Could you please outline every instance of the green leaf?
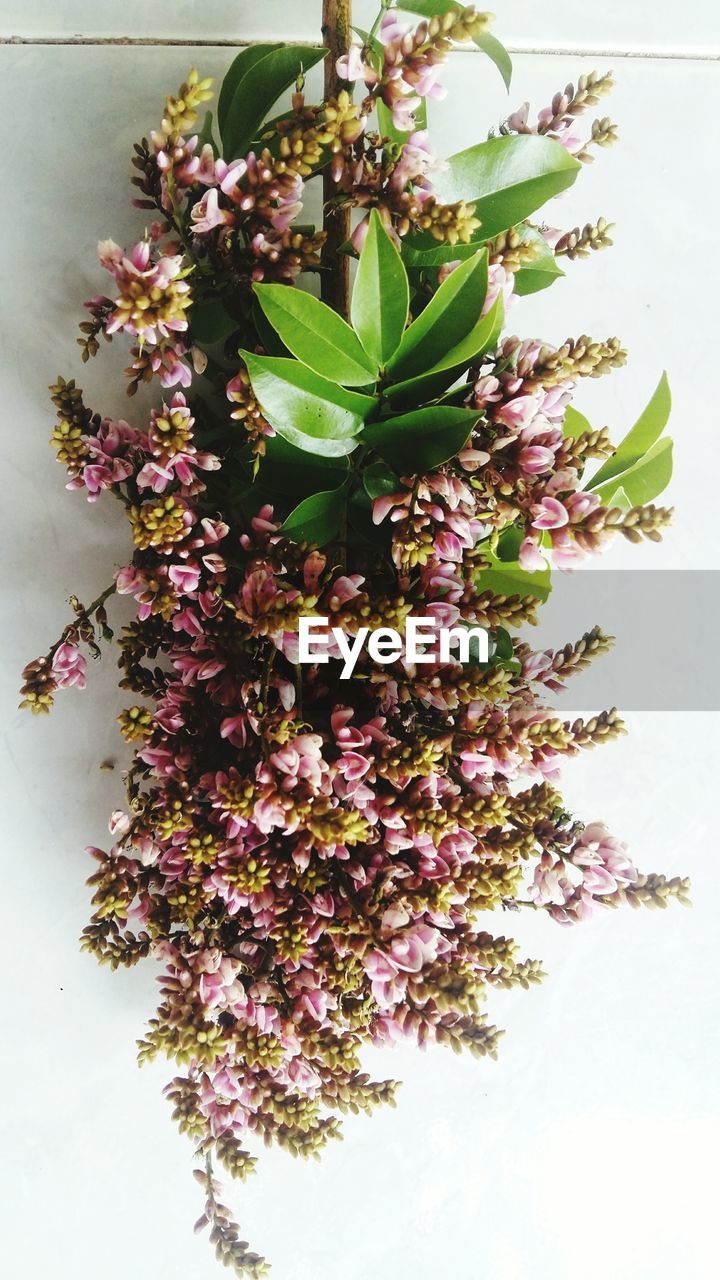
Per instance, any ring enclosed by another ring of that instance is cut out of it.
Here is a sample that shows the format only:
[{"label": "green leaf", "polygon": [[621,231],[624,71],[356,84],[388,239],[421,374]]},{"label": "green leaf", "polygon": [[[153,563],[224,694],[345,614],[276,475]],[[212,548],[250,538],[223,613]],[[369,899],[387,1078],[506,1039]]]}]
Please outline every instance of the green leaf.
[{"label": "green leaf", "polygon": [[510,563],[517,562],[521,545],[525,535],[523,530],[520,526],[514,525],[503,530],[498,539],[495,553],[496,559],[503,563]]},{"label": "green leaf", "polygon": [[404,237],[401,243],[401,251],[403,260],[408,267],[424,270],[430,270],[450,262],[463,261],[475,255],[484,244],[484,239],[472,241],[467,244],[438,245],[430,233],[423,233]]},{"label": "green leaf", "polygon": [[504,309],[502,297],[498,297],[487,315],[481,317],[465,338],[458,344],[449,350],[437,364],[426,372],[386,388],[385,394],[391,401],[406,402],[410,400],[427,400],[439,395],[464,372],[473,361],[495,346],[504,322]]},{"label": "green leaf", "polygon": [[229,314],[220,300],[215,300],[210,302],[194,304],[190,313],[190,327],[193,339],[200,343],[210,345],[222,341],[238,328],[238,323]]},{"label": "green leaf", "polygon": [[317,492],[340,486],[347,477],[349,466],[347,458],[329,458],[302,450],[291,444],[279,434],[265,439],[265,452],[260,465],[258,480],[269,491],[292,497],[306,497]]},{"label": "green leaf", "polygon": [[[487,238],[481,229],[468,244],[439,245],[427,231],[403,238],[401,248],[403,260],[408,267],[423,270],[429,270],[451,262],[466,260],[484,246]],[[537,247],[537,260],[520,269],[516,276],[515,292],[522,294],[532,293],[547,286],[552,280],[535,283],[528,278],[528,286],[518,288],[517,280],[532,271],[545,272],[554,278],[564,275],[555,257],[539,231],[529,224],[522,222],[514,228],[522,243],[532,243]]]},{"label": "green leaf", "polygon": [[565,413],[565,417],[563,427],[563,432],[566,437],[574,439],[578,438],[583,434],[592,432],[592,427],[588,419],[576,409],[572,406],[568,406]]},{"label": "green leaf", "polygon": [[317,373],[343,386],[364,386],[377,380],[377,371],[353,330],[334,310],[313,296],[298,288],[280,284],[255,284],[254,290],[262,310],[284,344],[293,354]]},{"label": "green leaf", "polygon": [[218,150],[213,131],[213,113],[210,111],[206,111],[201,129],[198,135],[197,152],[199,154],[205,145],[210,144],[217,155]]},{"label": "green leaf", "polygon": [[365,418],[377,407],[374,399],[342,388],[315,373],[297,360],[260,356],[241,351],[240,356],[246,364],[253,389],[267,419],[280,435],[298,448],[330,457],[340,457],[353,452]]},{"label": "green leaf", "polygon": [[[509,89],[512,75],[512,62],[506,49],[495,37],[488,33],[484,33],[474,38],[474,42],[493,62],[500,72],[506,87]],[[424,17],[438,16],[452,10],[462,10],[465,6],[456,3],[452,0],[403,0],[399,7],[408,12],[414,13]]]},{"label": "green leaf", "polygon": [[231,64],[222,82],[219,93],[217,105],[218,125],[222,137],[224,130],[224,125],[235,92],[241,80],[257,62],[282,46],[268,43],[251,46],[240,51]]},{"label": "green leaf", "polygon": [[363,441],[394,467],[400,475],[420,474],[449,460],[464,446],[479,415],[476,411],[450,406],[438,406],[422,408],[406,414],[366,426],[362,436]]},{"label": "green leaf", "polygon": [[645,453],[643,457],[621,475],[620,479],[614,478],[601,487],[592,486],[605,505],[609,505],[609,500],[617,491],[620,486],[632,506],[639,506],[653,501],[665,490],[672,476],[673,466],[673,441],[667,437],[658,441]]},{"label": "green leaf", "polygon": [[488,276],[487,250],[480,250],[454,270],[437,290],[426,307],[404,333],[399,348],[387,368],[402,380],[421,374],[434,367],[444,358],[449,349],[460,343],[478,323],[487,292]]},{"label": "green leaf", "polygon": [[257,298],[253,298],[252,307],[252,318],[260,345],[265,353],[271,356],[290,358],[292,354],[281,340],[277,332],[270,323],[261,307]]},{"label": "green leaf", "polygon": [[447,203],[464,200],[475,204],[475,216],[481,220],[483,237],[488,239],[524,220],[552,198],[573,184],[581,165],[560,143],[542,135],[498,136],[450,157],[447,169],[434,177],[434,187],[437,198]]},{"label": "green leaf", "polygon": [[493,641],[493,658],[497,659],[501,662],[506,661],[511,661],[514,657],[514,648],[512,638],[506,629],[502,627],[496,627],[493,631],[492,635]]},{"label": "green leaf", "polygon": [[556,280],[564,277],[565,273],[549,249],[548,253],[531,264],[520,268],[514,279],[514,291],[517,296],[528,296],[539,292],[551,286]]},{"label": "green leaf", "polygon": [[514,293],[519,296],[526,296],[543,290],[565,275],[555,255],[539,231],[533,227],[520,225],[517,229],[523,243],[535,245],[536,255],[534,260],[521,267],[514,277]]},{"label": "green leaf", "polygon": [[272,502],[272,495],[267,492],[263,486],[256,482],[247,485],[234,493],[233,498],[233,504],[242,514],[249,527],[251,521],[268,502]]},{"label": "green leaf", "polygon": [[671,412],[672,402],[667,374],[663,373],[655,393],[644,411],[613,454],[603,465],[591,481],[591,487],[596,488],[613,477],[620,475],[636,464],[658,440],[666,426]]},{"label": "green leaf", "polygon": [[622,511],[627,511],[631,509],[633,504],[625,491],[623,487],[618,487],[607,500],[607,505],[609,509],[618,508]]},{"label": "green leaf", "polygon": [[372,518],[372,501],[364,488],[358,488],[352,493],[348,507],[348,531],[349,539],[354,533],[354,540],[361,545],[369,545],[377,549],[387,550],[390,537],[390,532],[387,524],[375,525]]},{"label": "green leaf", "polygon": [[533,573],[523,570],[518,563],[503,563],[483,547],[483,555],[489,562],[489,568],[481,572],[476,579],[477,592],[492,591],[495,595],[506,596],[518,595],[522,597],[531,596],[544,602],[548,599],[551,589],[551,570],[549,565],[543,570]]},{"label": "green leaf", "polygon": [[383,462],[376,462],[369,465],[363,473],[363,483],[365,491],[370,499],[374,500],[380,497],[399,492],[401,487],[398,475]]},{"label": "green leaf", "polygon": [[399,254],[383,225],[377,210],[371,210],[367,235],[360,257],[352,295],[351,308],[351,321],[364,349],[376,367],[384,368],[400,343],[408,315],[409,301],[409,285],[406,272]]},{"label": "green leaf", "polygon": [[246,154],[252,142],[257,136],[270,109],[280,96],[295,83],[299,75],[323,59],[327,53],[326,49],[310,46],[275,45],[271,46],[258,46],[242,51],[231,67],[222,88],[218,105],[219,124],[225,158],[232,159]]},{"label": "green leaf", "polygon": [[499,71],[507,90],[509,91],[512,79],[513,69],[512,59],[504,45],[491,33],[487,32],[474,37],[474,42],[490,59]]},{"label": "green leaf", "polygon": [[345,504],[345,484],[336,490],[317,493],[301,501],[284,522],[280,530],[294,541],[312,543],[320,547],[335,538],[340,530]]}]

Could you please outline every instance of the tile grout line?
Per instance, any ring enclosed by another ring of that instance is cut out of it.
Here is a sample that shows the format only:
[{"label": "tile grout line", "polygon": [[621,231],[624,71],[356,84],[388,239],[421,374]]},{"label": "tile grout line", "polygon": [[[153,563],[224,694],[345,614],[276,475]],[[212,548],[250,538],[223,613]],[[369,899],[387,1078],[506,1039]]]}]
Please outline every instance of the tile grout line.
[{"label": "tile grout line", "polygon": [[[222,38],[134,37],[78,36],[0,36],[0,46],[63,47],[115,47],[244,48],[264,43],[260,40],[226,39]],[[720,52],[687,51],[565,46],[555,47],[507,43],[506,47],[509,53],[514,55],[565,56],[694,62],[714,62],[720,60]],[[469,53],[480,56],[482,51],[474,48],[462,49],[454,48],[451,53]],[[283,42],[288,46],[307,43],[299,40]]]}]

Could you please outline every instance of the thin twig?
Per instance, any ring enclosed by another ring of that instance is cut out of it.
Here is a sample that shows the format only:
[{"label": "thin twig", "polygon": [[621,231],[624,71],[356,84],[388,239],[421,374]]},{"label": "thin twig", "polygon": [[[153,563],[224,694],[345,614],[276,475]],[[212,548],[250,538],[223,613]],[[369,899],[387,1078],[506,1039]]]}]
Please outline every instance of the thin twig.
[{"label": "thin twig", "polygon": [[[340,247],[348,240],[350,232],[350,207],[344,204],[336,205],[333,198],[337,195],[337,185],[331,175],[330,168],[326,167],[323,176],[324,225],[327,237],[322,252],[323,271],[321,278],[322,299],[341,315],[347,318],[349,302],[349,259],[347,254],[339,252]],[[336,60],[348,51],[351,41],[351,0],[323,0],[322,35],[329,52],[325,60],[325,99],[331,98],[337,93],[339,85],[336,69]]]}]

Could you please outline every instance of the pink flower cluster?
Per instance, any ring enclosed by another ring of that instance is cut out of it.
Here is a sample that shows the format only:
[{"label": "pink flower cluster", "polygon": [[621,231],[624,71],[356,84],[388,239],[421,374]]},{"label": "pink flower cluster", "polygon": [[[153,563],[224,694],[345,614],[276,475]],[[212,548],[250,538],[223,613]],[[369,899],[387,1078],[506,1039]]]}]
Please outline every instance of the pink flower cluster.
[{"label": "pink flower cluster", "polygon": [[[602,508],[598,496],[581,490],[583,464],[569,450],[562,426],[574,383],[569,379],[549,389],[532,376],[543,346],[510,338],[501,346],[496,358],[496,372],[483,374],[476,382],[469,403],[484,413],[470,445],[458,457],[459,468],[454,475],[444,470],[416,480],[407,479],[402,490],[374,501],[373,518],[378,525],[388,517],[393,525],[393,557],[397,568],[407,570],[418,564],[425,597],[457,604],[472,598],[473,584],[467,573],[467,553],[494,531],[522,523],[524,534],[519,550],[520,566],[531,573],[545,568],[547,554],[558,568],[573,568],[602,546],[608,534],[586,535],[586,522]],[[471,487],[462,474],[481,476],[484,483]]]},{"label": "pink flower cluster", "polygon": [[190,286],[184,278],[187,270],[181,255],[154,255],[150,243],[145,240],[138,242],[127,254],[111,239],[99,244],[99,261],[113,276],[119,295],[115,302],[115,309],[105,324],[105,331],[111,335],[121,329],[151,345],[157,345],[160,339],[187,329],[187,320],[184,313],[189,301]]},{"label": "pink flower cluster", "polygon": [[52,675],[58,688],[65,688],[76,687],[83,690],[86,686],[87,678],[87,670],[86,661],[77,644],[65,642],[59,645],[55,651],[51,666]]},{"label": "pink flower cluster", "polygon": [[112,274],[116,288],[115,299],[100,294],[85,303],[93,321],[81,326],[94,339],[101,332],[109,339],[116,333],[123,331],[138,339],[138,344],[132,348],[132,363],[127,373],[139,379],[157,375],[164,387],[191,385],[192,373],[182,359],[189,351],[181,335],[188,330],[187,314],[192,301],[188,279],[188,267],[182,254],[159,252],[154,243],[164,232],[155,223],[149,235],[126,253],[112,240],[101,242],[98,249],[101,264]]},{"label": "pink flower cluster", "polygon": [[215,470],[220,466],[219,459],[211,453],[198,450],[193,440],[194,419],[183,394],[179,392],[160,410],[151,410],[148,431],[138,431],[123,420],[103,419],[81,436],[83,454],[70,467],[71,479],[67,486],[71,490],[84,489],[92,502],[105,490],[117,490],[131,479],[137,491],[150,489],[157,494],[163,493],[171,486],[186,498],[202,493],[204,486],[196,472]]},{"label": "pink flower cluster", "polygon": [[387,11],[383,17],[380,29],[380,39],[384,55],[383,67],[379,72],[362,57],[361,50],[356,46],[337,61],[338,76],[349,81],[363,80],[369,89],[380,83],[382,100],[391,112],[395,128],[404,132],[412,131],[415,112],[423,99],[442,99],[448,91],[438,83],[437,77],[444,58],[443,54],[430,44],[417,50],[408,39],[414,31],[412,25],[401,21],[394,12]]},{"label": "pink flower cluster", "polygon": [[194,178],[208,189],[191,210],[192,228],[195,235],[207,234],[220,226],[234,226],[251,212],[257,214],[257,190],[262,189],[264,215],[267,223],[277,231],[284,232],[302,211],[303,181],[298,173],[277,174],[269,156],[257,156],[252,150],[246,157],[228,164],[219,159],[205,169],[199,169]]},{"label": "pink flower cluster", "polygon": [[604,823],[597,822],[587,826],[564,858],[555,858],[549,853],[543,853],[534,874],[533,882],[528,891],[529,898],[539,906],[546,906],[554,919],[563,924],[571,924],[591,917],[604,897],[632,884],[637,880],[639,874],[628,856],[626,844],[611,836]]},{"label": "pink flower cluster", "polygon": [[566,113],[558,118],[551,105],[539,110],[535,125],[529,124],[530,104],[526,102],[508,118],[507,127],[514,132],[525,134],[538,133],[551,137],[572,154],[576,154],[584,147],[586,140],[577,117]]},{"label": "pink flower cluster", "polygon": [[[549,388],[533,376],[541,353],[549,350],[538,342],[507,338],[498,351],[495,373],[485,374],[475,384],[471,404],[484,411],[487,427],[483,426],[475,439],[489,453],[489,465],[500,489],[504,482],[512,485],[513,516],[523,521],[525,533],[519,555],[521,566],[531,573],[546,566],[543,550],[548,552],[557,568],[573,568],[585,559],[589,549],[598,550],[604,541],[601,536],[591,543],[581,538],[587,519],[601,507],[599,496],[581,490],[583,466],[568,450],[562,422],[574,388],[571,377]],[[495,527],[510,515],[510,508],[493,496],[490,514]]]},{"label": "pink flower cluster", "polygon": [[[250,1134],[263,1124],[265,1096],[258,1079],[310,1103],[322,1096],[336,1070],[310,1047],[316,1037],[349,1033],[337,974],[373,1005],[369,1034],[378,1043],[410,1037],[421,1044],[471,1031],[432,996],[434,982],[459,969],[485,981],[488,961],[474,940],[478,885],[488,877],[488,905],[518,891],[521,866],[505,867],[496,840],[506,821],[501,798],[510,786],[555,777],[561,755],[530,735],[546,715],[523,674],[513,678],[508,704],[489,704],[481,689],[461,705],[432,669],[421,679],[406,668],[382,674],[368,666],[373,714],[363,717],[356,684],[348,706],[321,681],[306,683],[301,721],[292,671],[293,621],[311,599],[316,610],[342,617],[351,628],[353,607],[363,617],[368,601],[363,575],[343,575],[319,551],[297,552],[280,537],[270,509],[264,509],[233,547],[227,527],[213,527],[209,543],[225,542],[225,557],[198,547],[198,526],[188,521],[186,538],[161,552],[143,550],[119,577],[120,588],[138,594],[141,624],[158,616],[152,599],[136,588],[167,578],[175,592],[160,634],[167,665],[136,759],[149,778],[141,804],[112,818],[113,849],[94,855],[111,870],[113,897],[125,923],[155,933],[163,911],[180,918],[195,907],[225,919],[235,941],[231,949],[192,943],[193,929],[156,943],[155,952],[165,963],[161,1010],[193,1009],[202,1040],[193,1051],[199,1113],[213,1136]],[[588,916],[595,903],[633,881],[635,874],[622,846],[597,824],[576,835],[548,821],[536,831],[538,861],[529,897],[563,924]],[[438,556],[453,567],[478,531],[459,509],[469,498],[463,481],[444,485],[430,476],[424,502],[448,502],[448,526],[438,539]],[[438,724],[440,755],[427,738],[427,766],[398,755],[405,739],[401,710],[410,688]],[[229,615],[266,646],[265,675],[232,644]],[[447,624],[461,615],[447,600],[434,602],[432,583],[417,609],[432,610]],[[354,934],[359,902],[375,928]],[[58,670],[76,671],[76,655],[58,651]],[[175,397],[176,431],[187,423],[182,397]],[[470,807],[456,807],[463,793],[451,776],[456,768]],[[202,1047],[211,1035],[220,1038],[209,1061]],[[153,417],[147,443],[166,435]],[[203,773],[203,761],[213,758],[217,766]],[[154,651],[156,631],[143,644]],[[268,944],[275,958],[267,969]]]},{"label": "pink flower cluster", "polygon": [[[552,562],[567,569],[604,543],[608,513],[580,484],[588,457],[604,456],[602,432],[575,437],[562,430],[576,375],[618,355],[611,343],[553,348],[508,337],[450,394],[475,425],[457,455],[423,474],[396,475],[370,447],[357,451],[340,492],[348,507],[347,530],[322,549],[282,534],[284,519],[297,504],[294,472],[264,415],[238,351],[264,349],[250,301],[253,281],[293,282],[301,271],[320,268],[325,234],[297,226],[306,180],[329,163],[340,206],[377,210],[393,239],[427,230],[438,245],[474,244],[481,225],[465,201],[443,206],[431,188],[438,165],[424,131],[411,128],[420,101],[441,96],[436,74],[450,43],[481,32],[488,18],[469,7],[449,10],[412,30],[388,11],[382,20],[377,70],[353,50],[337,64],[341,77],[363,79],[408,137],[400,147],[365,132],[369,103],[357,106],[344,90],[316,108],[296,92],[291,111],[262,134],[269,146],[228,161],[191,135],[209,86],[192,71],[177,98],[168,98],[160,132],[135,148],[140,207],[161,218],[127,254],[110,240],[99,247],[114,289],[90,301],[83,356],[95,353],[100,335],[129,334],[131,391],[143,380],[186,388],[202,372],[202,392],[189,402],[181,389],[168,396],[139,425],[91,414],[73,380],[52,387],[60,418],[52,439],[74,490],[117,496],[128,514],[134,552],[89,610],[74,600],[75,618],[52,650],[25,668],[24,705],[46,712],[57,688],[86,684],[84,646],[111,637],[103,604],[113,590],[135,599],[137,615],[118,637],[122,686],[135,698],[118,719],[135,756],[125,778],[126,803],[110,817],[110,849],[94,849],[93,910],[84,945],[114,967],[152,954],[162,965],[159,1006],[141,1045],[141,1060],[162,1052],[187,1072],[168,1087],[181,1128],[241,1177],[253,1162],[241,1145],[247,1135],[312,1155],[338,1130],[337,1112],[370,1108],[392,1098],[392,1082],[373,1083],[361,1070],[361,1049],[402,1040],[494,1055],[498,1034],[481,1009],[487,986],[526,986],[540,975],[510,940],[481,931],[482,912],[532,906],[564,925],[584,919],[600,906],[681,896],[685,887],[638,876],[625,848],[602,825],[575,823],[554,786],[564,759],[621,731],[615,713],[564,725],[542,700],[587,657],[589,644],[536,655],[505,631],[532,616],[533,601],[487,588],[479,576],[495,550],[532,572]],[[484,626],[493,642],[487,661],[460,661],[435,646],[427,663],[377,662],[363,648],[350,681],[342,679],[339,639],[423,618],[436,628]],[[264,1273],[225,1217],[208,1172],[206,1214],[220,1256],[256,1280]],[[300,663],[299,632],[302,617],[327,618],[328,663]],[[511,294],[517,257],[493,262],[485,311]],[[203,351],[201,318],[206,300],[229,322],[214,351]],[[546,122],[571,150],[570,103],[562,99]],[[326,475],[308,454],[298,477],[316,495]],[[371,465],[394,490],[369,502]],[[379,383],[375,407],[383,424],[391,398]],[[668,515],[647,508],[649,537]],[[364,219],[352,239],[358,249],[368,228]]]}]

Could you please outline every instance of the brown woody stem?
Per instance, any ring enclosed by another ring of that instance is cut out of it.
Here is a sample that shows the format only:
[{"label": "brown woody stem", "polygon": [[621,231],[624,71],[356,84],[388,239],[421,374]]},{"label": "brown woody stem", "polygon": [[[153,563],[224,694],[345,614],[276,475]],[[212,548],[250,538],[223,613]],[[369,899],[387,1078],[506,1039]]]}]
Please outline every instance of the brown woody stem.
[{"label": "brown woody stem", "polygon": [[[349,313],[349,257],[337,251],[350,235],[350,206],[338,206],[333,203],[339,192],[328,167],[323,176],[324,226],[326,238],[322,253],[322,264],[321,287],[323,300],[345,318]],[[351,0],[323,0],[322,35],[329,52],[325,60],[325,99],[334,96],[339,88],[336,70],[336,59],[348,51],[351,41]]]}]

